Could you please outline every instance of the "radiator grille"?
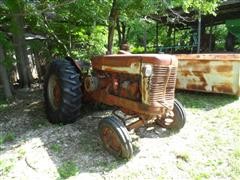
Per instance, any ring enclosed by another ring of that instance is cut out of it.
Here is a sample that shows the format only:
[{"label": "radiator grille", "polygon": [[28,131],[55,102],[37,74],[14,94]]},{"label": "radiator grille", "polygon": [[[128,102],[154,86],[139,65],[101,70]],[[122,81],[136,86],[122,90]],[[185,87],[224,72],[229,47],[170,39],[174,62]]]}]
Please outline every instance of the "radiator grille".
[{"label": "radiator grille", "polygon": [[149,86],[150,91],[149,92],[149,100],[150,104],[155,105],[161,105],[171,109],[173,108],[174,98],[175,89],[176,77],[176,71],[177,71],[176,67],[170,67],[156,66],[157,65],[153,66],[153,74],[150,79]]}]

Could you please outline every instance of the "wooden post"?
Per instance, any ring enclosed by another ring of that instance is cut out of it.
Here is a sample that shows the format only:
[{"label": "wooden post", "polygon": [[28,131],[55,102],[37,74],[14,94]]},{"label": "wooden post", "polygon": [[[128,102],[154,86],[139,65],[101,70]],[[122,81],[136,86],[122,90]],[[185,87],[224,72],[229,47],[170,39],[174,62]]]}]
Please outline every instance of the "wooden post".
[{"label": "wooden post", "polygon": [[198,24],[198,40],[197,53],[200,53],[201,43],[201,14],[199,10]]},{"label": "wooden post", "polygon": [[176,29],[174,24],[174,37],[173,41],[174,53],[175,53],[176,39],[176,31],[175,33]]},{"label": "wooden post", "polygon": [[156,53],[158,53],[159,49],[158,44],[159,38],[158,40],[159,32],[159,24],[156,20]]},{"label": "wooden post", "polygon": [[213,51],[212,50],[212,24],[210,27],[210,32],[209,45],[209,52]]}]

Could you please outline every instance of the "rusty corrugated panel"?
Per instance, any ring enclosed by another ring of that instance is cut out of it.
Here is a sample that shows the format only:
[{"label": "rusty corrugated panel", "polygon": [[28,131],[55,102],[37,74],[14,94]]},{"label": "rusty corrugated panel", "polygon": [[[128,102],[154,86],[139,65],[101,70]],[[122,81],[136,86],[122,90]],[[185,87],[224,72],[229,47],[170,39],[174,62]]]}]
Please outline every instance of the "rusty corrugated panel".
[{"label": "rusty corrugated panel", "polygon": [[183,89],[188,90],[209,92],[229,94],[236,95],[240,96],[240,54],[178,54],[177,57],[179,61],[177,80],[176,87],[178,89]]}]

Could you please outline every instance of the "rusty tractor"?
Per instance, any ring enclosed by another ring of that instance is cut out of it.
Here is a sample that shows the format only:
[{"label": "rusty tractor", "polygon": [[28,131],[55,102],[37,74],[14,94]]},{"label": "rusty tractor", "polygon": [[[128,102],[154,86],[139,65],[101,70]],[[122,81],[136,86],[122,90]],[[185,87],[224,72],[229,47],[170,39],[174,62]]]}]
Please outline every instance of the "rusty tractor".
[{"label": "rusty tractor", "polygon": [[84,96],[91,100],[116,107],[111,116],[101,120],[98,126],[100,136],[107,151],[117,157],[130,159],[133,154],[133,149],[129,131],[145,125],[156,123],[164,128],[171,129],[178,131],[184,126],[186,118],[185,112],[183,107],[179,101],[175,99],[175,89],[178,61],[175,56],[163,54],[121,54],[117,55],[107,55],[94,57],[91,61],[91,68],[80,61],[75,61],[68,57],[63,60],[54,60],[50,65],[45,79],[44,88],[44,93],[47,117],[51,123],[61,123],[65,124],[74,122],[78,118],[81,113],[81,108]]}]

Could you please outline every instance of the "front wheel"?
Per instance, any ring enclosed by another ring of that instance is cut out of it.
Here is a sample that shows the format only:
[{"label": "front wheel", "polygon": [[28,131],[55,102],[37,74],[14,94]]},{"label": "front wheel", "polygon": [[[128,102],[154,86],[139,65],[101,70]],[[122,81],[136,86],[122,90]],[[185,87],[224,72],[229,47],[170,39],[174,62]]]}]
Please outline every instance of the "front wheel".
[{"label": "front wheel", "polygon": [[48,120],[52,123],[61,123],[66,124],[74,122],[78,118],[80,114],[80,109],[82,102],[81,103],[82,97],[81,84],[80,75],[76,67],[70,61],[64,60],[54,60],[50,65],[47,72],[45,79],[44,86],[44,96],[45,100],[46,112]]},{"label": "front wheel", "polygon": [[175,131],[178,131],[184,127],[186,120],[186,113],[183,106],[179,101],[175,99],[174,102],[174,107],[172,111],[173,112],[168,113],[160,119],[157,120],[157,124],[158,124],[162,127],[167,129],[171,129]]},{"label": "front wheel", "polygon": [[129,159],[132,157],[133,153],[133,148],[131,143],[131,139],[127,130],[123,123],[113,116],[105,118],[99,122],[99,133],[102,140],[104,146],[109,153],[113,155],[117,158],[122,158]]}]

